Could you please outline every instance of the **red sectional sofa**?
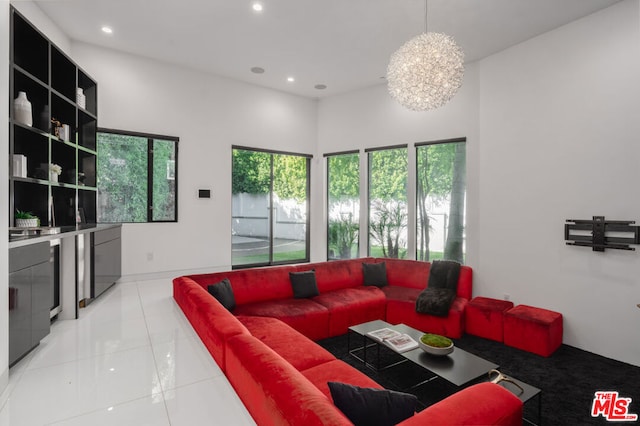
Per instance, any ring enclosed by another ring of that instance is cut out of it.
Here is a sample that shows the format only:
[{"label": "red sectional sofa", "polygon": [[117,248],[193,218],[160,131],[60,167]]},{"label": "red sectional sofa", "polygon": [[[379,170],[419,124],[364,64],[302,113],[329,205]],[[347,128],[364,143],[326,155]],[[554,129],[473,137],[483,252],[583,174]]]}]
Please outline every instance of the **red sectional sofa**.
[{"label": "red sectional sofa", "polygon": [[[179,277],[173,280],[174,298],[213,357],[225,374],[258,425],[348,425],[352,424],[333,403],[327,382],[340,382],[367,388],[382,388],[379,384],[319,346],[313,340],[346,333],[348,326],[375,319],[388,319],[390,311],[398,321],[429,331],[446,331],[453,337],[462,332],[462,312],[471,295],[471,268],[462,267],[457,298],[448,318],[417,315],[412,304],[428,278],[429,264],[422,262],[366,258],[304,265],[244,270]],[[400,425],[522,425],[522,402],[507,390],[491,383],[482,383],[464,389],[404,421]],[[314,268],[320,295],[309,299],[294,299],[289,280],[289,272],[306,271]],[[362,261],[371,263],[385,261],[390,287],[363,287]],[[206,287],[225,278],[230,279],[237,306],[232,314],[207,292]],[[406,317],[400,316],[404,308],[409,311]]]},{"label": "red sectional sofa", "polygon": [[[427,285],[431,263],[408,260],[372,258],[354,259],[290,266],[249,269],[187,276],[205,288],[226,278],[230,281],[236,302],[235,315],[267,316],[280,319],[313,340],[345,334],[349,326],[377,319],[384,319],[392,324],[403,323],[423,331],[459,338],[464,332],[464,310],[472,295],[472,269],[466,265],[461,267],[456,297],[447,317],[439,317],[415,312],[415,303],[418,296]],[[309,299],[294,299],[289,273],[306,271],[315,270],[316,280],[320,295]],[[388,287],[363,286],[362,263],[376,263],[385,262]]]}]

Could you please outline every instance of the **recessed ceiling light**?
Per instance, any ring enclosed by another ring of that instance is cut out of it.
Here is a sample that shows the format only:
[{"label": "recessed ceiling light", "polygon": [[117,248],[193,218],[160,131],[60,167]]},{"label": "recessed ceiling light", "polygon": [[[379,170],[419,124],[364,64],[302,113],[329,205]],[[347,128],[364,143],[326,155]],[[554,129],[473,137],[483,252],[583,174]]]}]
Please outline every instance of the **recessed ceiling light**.
[{"label": "recessed ceiling light", "polygon": [[257,67],[253,67],[250,69],[252,73],[259,74],[261,74],[265,72],[265,69],[261,67],[255,66]]},{"label": "recessed ceiling light", "polygon": [[262,4],[258,2],[254,2],[252,6],[252,9],[256,12],[262,12],[263,10],[263,6]]},{"label": "recessed ceiling light", "polygon": [[291,83],[294,82],[295,82],[295,78],[291,76],[289,77],[287,77],[287,81]]},{"label": "recessed ceiling light", "polygon": [[111,34],[113,33],[113,29],[111,27],[107,26],[102,26],[101,30],[105,33],[107,34]]},{"label": "recessed ceiling light", "polygon": [[326,89],[328,87],[324,84],[316,84],[314,87],[315,89],[322,90]]}]

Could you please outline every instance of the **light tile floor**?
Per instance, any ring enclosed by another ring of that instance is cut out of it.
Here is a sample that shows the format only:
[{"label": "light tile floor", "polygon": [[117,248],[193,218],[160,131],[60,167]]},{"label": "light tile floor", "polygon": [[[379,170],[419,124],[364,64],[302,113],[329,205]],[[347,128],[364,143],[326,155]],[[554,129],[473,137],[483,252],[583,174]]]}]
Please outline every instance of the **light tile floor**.
[{"label": "light tile floor", "polygon": [[82,310],[79,320],[59,320],[52,324],[51,332],[37,348],[9,370],[9,385],[0,398],[0,426],[80,425],[183,426],[214,425],[255,425],[251,417],[173,299],[170,279],[120,283]]}]

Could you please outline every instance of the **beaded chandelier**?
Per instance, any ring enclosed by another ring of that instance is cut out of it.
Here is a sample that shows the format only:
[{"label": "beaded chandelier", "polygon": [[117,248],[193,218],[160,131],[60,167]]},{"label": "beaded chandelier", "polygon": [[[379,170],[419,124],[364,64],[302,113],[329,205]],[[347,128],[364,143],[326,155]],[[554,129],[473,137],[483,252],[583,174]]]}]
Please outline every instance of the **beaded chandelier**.
[{"label": "beaded chandelier", "polygon": [[432,110],[440,107],[447,103],[456,93],[462,84],[464,69],[464,53],[451,36],[426,31],[426,11],[425,13],[425,32],[408,41],[392,54],[387,71],[388,90],[392,97],[405,107],[411,110],[418,111]]}]

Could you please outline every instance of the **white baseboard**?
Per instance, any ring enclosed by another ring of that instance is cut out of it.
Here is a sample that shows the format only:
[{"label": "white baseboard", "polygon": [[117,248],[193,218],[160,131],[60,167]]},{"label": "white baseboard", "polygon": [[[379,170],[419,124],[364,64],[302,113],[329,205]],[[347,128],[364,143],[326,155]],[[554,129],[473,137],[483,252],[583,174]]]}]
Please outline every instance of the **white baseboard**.
[{"label": "white baseboard", "polygon": [[154,272],[150,273],[124,275],[117,281],[120,283],[166,279],[172,279],[183,275],[200,274],[217,272],[228,271],[232,269],[230,265],[226,266],[208,267],[203,268],[179,270]]},{"label": "white baseboard", "polygon": [[7,367],[5,371],[0,376],[0,411],[5,404],[9,396],[8,384],[9,380],[9,368]]}]

